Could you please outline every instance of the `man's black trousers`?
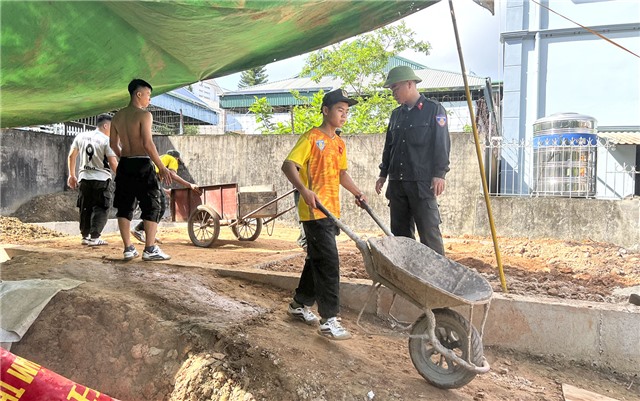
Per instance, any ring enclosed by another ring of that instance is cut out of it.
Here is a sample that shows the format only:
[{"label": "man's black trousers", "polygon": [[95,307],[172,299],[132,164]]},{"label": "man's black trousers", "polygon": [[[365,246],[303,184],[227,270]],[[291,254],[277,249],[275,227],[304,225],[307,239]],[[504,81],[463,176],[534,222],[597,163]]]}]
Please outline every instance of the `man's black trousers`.
[{"label": "man's black trousers", "polygon": [[430,187],[430,181],[412,181],[390,180],[387,187],[386,196],[389,201],[391,230],[394,235],[407,237],[415,239],[415,232],[414,223],[418,231],[420,242],[428,246],[439,254],[444,255],[444,249],[442,237],[439,227],[441,221],[437,201]]},{"label": "man's black trousers", "polygon": [[339,232],[337,226],[327,218],[302,222],[307,241],[307,257],[294,298],[295,302],[311,307],[316,301],[321,318],[326,319],[337,316],[339,309],[339,260],[336,242],[336,236]]},{"label": "man's black trousers", "polygon": [[111,180],[104,181],[98,180],[86,180],[84,179],[80,181],[79,190],[79,195],[77,205],[80,210],[80,231],[84,239],[89,236],[93,238],[99,238],[105,226],[108,218],[108,213],[111,206],[113,195],[110,185]]}]

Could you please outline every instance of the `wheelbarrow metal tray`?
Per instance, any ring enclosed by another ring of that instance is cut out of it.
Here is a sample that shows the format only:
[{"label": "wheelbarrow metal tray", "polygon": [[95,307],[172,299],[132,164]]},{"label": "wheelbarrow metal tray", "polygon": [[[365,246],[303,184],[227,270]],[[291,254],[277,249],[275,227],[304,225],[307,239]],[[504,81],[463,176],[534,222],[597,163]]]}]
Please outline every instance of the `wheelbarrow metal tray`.
[{"label": "wheelbarrow metal tray", "polygon": [[390,284],[396,288],[391,288],[417,305],[431,309],[469,304],[475,305],[489,303],[493,293],[491,286],[479,273],[438,254],[425,245],[410,238],[402,237],[384,237],[382,238],[370,238],[368,242],[370,247],[374,271],[382,278],[381,282],[386,285]]}]

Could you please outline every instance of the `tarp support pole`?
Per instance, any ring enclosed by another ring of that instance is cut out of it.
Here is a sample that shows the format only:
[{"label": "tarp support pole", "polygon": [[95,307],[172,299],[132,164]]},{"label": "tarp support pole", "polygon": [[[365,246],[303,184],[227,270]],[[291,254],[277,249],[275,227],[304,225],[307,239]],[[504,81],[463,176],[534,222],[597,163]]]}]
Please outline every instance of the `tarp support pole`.
[{"label": "tarp support pole", "polygon": [[497,236],[493,216],[485,171],[482,159],[482,152],[480,147],[480,143],[470,91],[461,46],[453,5],[453,0],[449,0],[450,11],[457,47],[463,80],[464,80],[465,91],[472,127],[477,157],[482,183],[484,196],[496,257],[500,278],[501,285],[503,292],[507,293],[506,281],[502,265],[500,249],[497,240]]}]

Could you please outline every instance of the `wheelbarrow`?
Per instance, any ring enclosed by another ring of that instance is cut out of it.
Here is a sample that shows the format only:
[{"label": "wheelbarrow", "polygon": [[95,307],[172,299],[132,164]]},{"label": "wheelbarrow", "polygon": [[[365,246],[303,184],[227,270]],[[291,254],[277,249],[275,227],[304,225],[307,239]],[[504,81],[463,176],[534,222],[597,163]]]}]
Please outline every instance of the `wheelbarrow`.
[{"label": "wheelbarrow", "polygon": [[[387,237],[362,239],[321,205],[317,207],[355,242],[363,257],[365,269],[373,282],[368,298],[358,317],[358,325],[369,334],[373,334],[359,324],[362,313],[383,285],[394,293],[387,315],[396,323],[401,324],[390,312],[398,294],[421,309],[424,313],[413,323],[400,328],[409,332],[409,351],[414,367],[426,381],[437,387],[446,389],[459,388],[470,382],[476,375],[488,372],[490,367],[483,353],[482,333],[486,320],[493,291],[489,283],[478,273],[437,253],[421,243],[407,237],[395,237],[366,203],[362,202],[363,207],[385,233]],[[473,318],[473,308],[478,305],[485,306],[480,334],[471,322]],[[450,307],[469,306],[469,320]]]}]

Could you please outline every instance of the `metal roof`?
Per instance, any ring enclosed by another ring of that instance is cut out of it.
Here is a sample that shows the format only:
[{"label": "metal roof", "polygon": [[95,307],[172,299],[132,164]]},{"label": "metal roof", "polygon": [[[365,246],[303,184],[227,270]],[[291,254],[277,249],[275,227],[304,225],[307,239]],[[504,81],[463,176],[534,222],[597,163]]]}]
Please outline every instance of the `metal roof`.
[{"label": "metal roof", "polygon": [[196,95],[187,89],[183,87],[167,92],[168,95],[190,102],[205,108],[210,108],[206,102]]},{"label": "metal roof", "polygon": [[214,125],[218,125],[218,114],[201,99],[184,88],[180,88],[166,93],[155,96],[151,99],[151,104],[158,107],[204,122]]},{"label": "metal roof", "polygon": [[388,61],[386,66],[383,68],[384,72],[389,72],[392,68],[403,65],[408,66],[415,70],[427,68],[427,66],[421,64],[399,56],[392,56]]},{"label": "metal roof", "polygon": [[[386,65],[382,69],[383,73],[387,73],[393,68],[399,66],[407,66],[414,70],[417,70],[427,68],[427,66],[413,61],[400,56],[391,56]],[[298,74],[293,78],[312,77],[314,74],[309,74],[305,75]]]},{"label": "metal roof", "polygon": [[624,145],[640,145],[640,131],[631,132],[629,131],[617,131],[613,132],[599,132],[596,134],[600,137],[608,139],[609,142],[613,144]]},{"label": "metal roof", "polygon": [[[341,87],[342,81],[335,77],[324,77],[318,82],[314,82],[310,77],[296,77],[288,79],[243,88],[232,92],[227,92],[221,95],[220,106],[225,109],[250,107],[254,101],[254,96],[266,98],[272,106],[284,106],[300,104],[291,94],[292,89],[311,96],[321,90],[327,91]],[[464,88],[464,82],[461,73],[426,68],[414,71],[423,80],[417,86],[421,92],[454,91]],[[486,79],[469,74],[468,79],[470,87],[475,89],[484,87]]]},{"label": "metal roof", "polygon": [[[419,90],[423,91],[446,90],[454,90],[464,88],[464,82],[462,74],[455,72],[427,68],[414,71],[423,80],[417,86]],[[486,78],[479,77],[474,75],[467,75],[467,79],[470,87],[484,87]]]}]

